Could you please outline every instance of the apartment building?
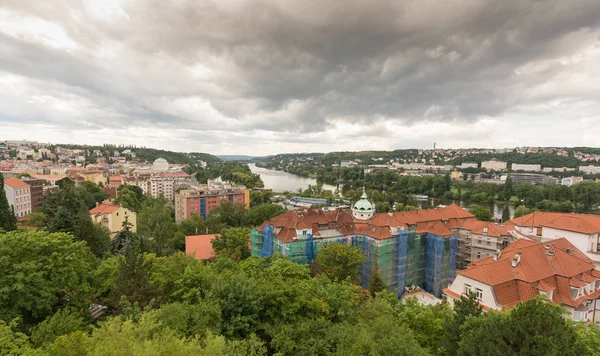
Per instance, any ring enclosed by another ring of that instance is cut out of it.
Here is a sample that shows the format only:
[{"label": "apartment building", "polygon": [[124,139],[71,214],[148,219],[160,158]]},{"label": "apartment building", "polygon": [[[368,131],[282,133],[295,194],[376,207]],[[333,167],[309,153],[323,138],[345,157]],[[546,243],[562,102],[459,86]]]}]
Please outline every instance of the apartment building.
[{"label": "apartment building", "polygon": [[513,182],[513,184],[526,183],[537,185],[558,184],[558,178],[549,176],[543,174],[525,173],[511,173],[507,175],[510,177]]},{"label": "apartment building", "polygon": [[13,206],[15,217],[23,217],[28,214],[32,213],[31,202],[31,195],[30,186],[26,183],[16,178],[8,178],[4,180],[4,187],[9,206]]},{"label": "apartment building", "polygon": [[580,166],[579,169],[580,172],[586,174],[600,174],[600,166],[593,166],[590,165],[586,166]]},{"label": "apartment building", "polygon": [[36,210],[41,207],[44,195],[44,180],[40,179],[23,179],[23,182],[30,186],[30,192],[31,210],[32,212]]},{"label": "apartment building", "polygon": [[507,162],[499,161],[493,159],[489,161],[485,161],[481,162],[481,168],[483,168],[487,170],[502,171],[507,169]]},{"label": "apartment building", "polygon": [[175,200],[175,193],[179,188],[190,187],[192,182],[190,175],[184,172],[161,172],[163,173],[152,174],[149,179],[149,193],[151,196],[156,198],[162,196],[173,203]]},{"label": "apartment building", "polygon": [[227,187],[206,187],[190,189],[185,189],[180,191],[175,194],[175,204],[176,220],[178,223],[186,219],[190,218],[193,213],[199,215],[205,220],[209,213],[214,209],[220,205],[221,201],[227,200],[233,203],[243,203],[248,210],[250,203],[250,191],[243,186],[237,186],[231,185]]},{"label": "apartment building", "polygon": [[521,164],[513,163],[511,166],[511,170],[514,171],[541,171],[542,169],[541,165],[539,164]]}]

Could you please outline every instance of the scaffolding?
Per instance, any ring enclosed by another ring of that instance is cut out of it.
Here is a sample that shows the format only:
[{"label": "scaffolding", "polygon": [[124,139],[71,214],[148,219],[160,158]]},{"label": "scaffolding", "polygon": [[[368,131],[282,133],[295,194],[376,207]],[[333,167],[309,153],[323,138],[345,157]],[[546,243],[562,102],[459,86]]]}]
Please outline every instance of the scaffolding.
[{"label": "scaffolding", "polygon": [[252,230],[251,247],[252,255],[264,257],[277,253],[287,256],[296,263],[305,264],[311,263],[322,248],[331,243],[345,243],[361,249],[366,258],[361,268],[360,274],[362,288],[368,288],[370,279],[377,272],[389,290],[402,297],[406,290],[421,287],[434,295],[440,297],[442,290],[456,277],[456,264],[458,244],[458,238],[456,234],[449,237],[438,236],[430,233],[417,234],[414,228],[406,230],[399,230],[391,239],[379,240],[363,235],[342,236],[326,238],[316,238],[311,234],[295,238],[293,242],[282,242],[274,237],[273,227],[266,225],[262,233],[256,230]]}]

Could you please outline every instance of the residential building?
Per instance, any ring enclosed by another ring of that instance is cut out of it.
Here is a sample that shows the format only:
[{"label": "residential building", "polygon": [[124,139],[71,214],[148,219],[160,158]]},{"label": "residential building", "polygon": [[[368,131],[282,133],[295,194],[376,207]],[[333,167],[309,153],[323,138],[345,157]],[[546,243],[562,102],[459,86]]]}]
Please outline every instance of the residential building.
[{"label": "residential building", "polygon": [[452,180],[458,180],[462,179],[463,175],[463,173],[457,170],[455,170],[451,172],[451,176],[450,176]]},{"label": "residential building", "polygon": [[190,218],[192,214],[197,214],[206,220],[209,213],[220,205],[221,201],[227,200],[233,203],[243,203],[247,209],[249,209],[250,199],[250,191],[243,186],[225,185],[221,187],[197,187],[193,189],[185,189],[180,191],[175,194],[175,216],[178,223],[186,219]]},{"label": "residential building", "polygon": [[77,174],[82,177],[85,181],[91,182],[97,185],[106,185],[107,178],[106,177],[105,173],[101,171],[84,171],[86,172],[81,172]]},{"label": "residential building", "polygon": [[507,177],[510,177],[513,182],[513,184],[526,183],[537,185],[558,184],[558,178],[549,176],[543,174],[527,173],[509,173]]},{"label": "residential building", "polygon": [[541,165],[539,164],[521,164],[513,163],[511,166],[511,170],[514,171],[541,171],[542,169]]},{"label": "residential building", "polygon": [[545,242],[537,242],[521,238],[497,254],[472,263],[467,269],[458,272],[456,278],[444,292],[451,305],[463,295],[474,293],[480,304],[486,310],[504,310],[514,307],[517,303],[526,301],[540,295],[565,308],[566,312],[565,317],[575,321],[600,323],[600,271],[596,270],[594,264],[579,249],[563,237]]},{"label": "residential building", "polygon": [[56,185],[56,182],[67,177],[66,175],[48,175],[36,174],[32,174],[31,176],[36,179],[40,179],[46,182],[50,185]]},{"label": "residential building", "polygon": [[536,212],[514,219],[509,222],[515,226],[514,230],[523,237],[543,242],[549,241],[558,238],[565,238],[588,257],[593,263],[600,267],[600,245],[599,241],[600,233],[600,215],[547,212]]},{"label": "residential building", "polygon": [[561,185],[568,186],[570,187],[583,181],[583,177],[577,177],[571,176],[573,177],[566,177],[561,180]]},{"label": "residential building", "polygon": [[478,163],[474,162],[470,163],[471,162],[464,162],[460,164],[462,165],[457,166],[457,168],[461,169],[474,168],[478,168]]},{"label": "residential building", "polygon": [[489,161],[485,161],[481,162],[481,168],[483,168],[489,171],[489,170],[502,171],[507,169],[507,163],[502,161],[498,161],[495,159],[493,159]]},{"label": "residential building", "polygon": [[109,182],[108,187],[111,188],[117,188],[124,184],[125,184],[125,178],[122,176],[109,176]]},{"label": "residential building", "polygon": [[474,215],[453,204],[445,208],[389,213],[377,213],[363,192],[361,199],[354,204],[351,212],[327,209],[306,209],[289,211],[266,222],[258,228],[252,230],[251,241],[251,251],[254,256],[270,256],[274,253],[281,253],[295,262],[304,264],[312,261],[319,250],[329,243],[343,243],[359,247],[367,257],[361,268],[361,282],[364,289],[368,287],[372,273],[379,273],[388,290],[402,296],[406,291],[421,288],[437,297],[441,296],[442,289],[450,284],[455,277],[458,240],[456,229],[469,219],[475,219]]},{"label": "residential building", "polygon": [[126,219],[130,225],[130,230],[134,232],[136,231],[137,225],[136,213],[119,205],[108,202],[104,202],[91,209],[89,212],[92,219],[95,223],[100,223],[104,226],[107,227],[113,238],[117,233],[123,229],[123,224]]},{"label": "residential building", "polygon": [[149,192],[151,196],[156,198],[161,196],[174,203],[176,190],[183,187],[190,187],[192,182],[190,175],[184,172],[163,172],[161,173],[153,174],[149,179]]},{"label": "residential building", "polygon": [[579,169],[580,172],[586,174],[600,174],[600,166],[593,166],[590,165],[586,166],[580,166]]},{"label": "residential building", "polygon": [[185,241],[186,255],[191,256],[199,260],[209,260],[215,257],[214,251],[212,245],[212,240],[218,235],[214,234],[209,234],[205,235],[200,235],[186,236]]},{"label": "residential building", "polygon": [[26,183],[16,178],[6,178],[4,181],[4,188],[9,205],[13,207],[15,216],[18,217],[23,217],[28,214],[32,213],[31,202],[31,195],[30,186]]},{"label": "residential building", "polygon": [[31,210],[32,212],[36,210],[41,207],[44,195],[44,180],[40,179],[23,179],[23,182],[30,186],[30,192]]},{"label": "residential building", "polygon": [[516,239],[509,233],[513,226],[511,223],[507,224],[481,221],[473,219],[468,219],[457,229],[459,241],[458,244],[457,269],[460,270],[466,268],[468,264],[474,261],[494,255],[498,251],[506,247]]}]

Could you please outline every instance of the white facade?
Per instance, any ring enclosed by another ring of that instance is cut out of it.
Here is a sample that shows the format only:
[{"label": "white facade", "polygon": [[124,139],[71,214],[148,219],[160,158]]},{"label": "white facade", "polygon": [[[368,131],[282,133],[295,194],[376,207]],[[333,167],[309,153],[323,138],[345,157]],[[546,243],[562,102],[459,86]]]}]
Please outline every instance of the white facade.
[{"label": "white facade", "polygon": [[587,174],[600,174],[600,166],[580,166],[579,169],[580,172]]},{"label": "white facade", "polygon": [[[476,293],[478,301],[485,306],[497,310],[501,310],[502,306],[497,303],[493,289],[491,286],[470,278],[457,274],[455,279],[448,289],[460,295],[466,295],[469,289],[472,293]],[[450,305],[453,306],[454,301],[460,299],[447,293]]]},{"label": "white facade", "polygon": [[8,204],[14,208],[14,212],[16,217],[23,217],[31,213],[31,199],[30,188],[27,184],[27,187],[18,187],[14,188],[9,185],[4,184],[4,188],[6,193]]},{"label": "white facade", "polygon": [[498,161],[493,160],[489,161],[485,161],[481,163],[481,168],[488,170],[502,171],[507,169],[507,163],[502,161]]},{"label": "white facade", "polygon": [[600,256],[598,240],[599,236],[597,232],[592,234],[588,234],[571,231],[557,229],[549,227],[542,227],[542,242],[544,242],[558,238],[565,238],[582,252],[589,258],[591,259],[596,266],[600,266]]},{"label": "white facade", "polygon": [[462,169],[471,168],[478,168],[478,163],[474,163],[464,162],[460,165],[456,167]]},{"label": "white facade", "polygon": [[519,164],[513,163],[511,166],[511,170],[514,171],[520,171],[518,170],[525,171],[541,171],[541,165],[537,164]]}]

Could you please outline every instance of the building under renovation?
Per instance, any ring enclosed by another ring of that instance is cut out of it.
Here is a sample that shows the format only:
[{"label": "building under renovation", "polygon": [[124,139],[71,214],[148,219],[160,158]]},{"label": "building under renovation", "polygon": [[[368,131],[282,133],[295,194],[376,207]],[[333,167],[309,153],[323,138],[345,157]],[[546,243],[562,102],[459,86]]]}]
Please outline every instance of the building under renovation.
[{"label": "building under renovation", "polygon": [[442,208],[405,212],[377,213],[364,192],[362,197],[352,208],[351,212],[335,210],[312,209],[289,211],[266,222],[258,228],[253,230],[251,241],[252,255],[265,257],[280,253],[299,263],[310,263],[322,247],[331,243],[341,243],[350,244],[361,249],[367,258],[361,269],[362,287],[367,288],[371,275],[378,272],[388,289],[401,297],[405,291],[419,287],[438,297],[442,295],[442,289],[447,287],[454,279],[456,275],[458,236],[455,231],[468,220],[475,219],[474,215],[456,205],[452,205]]}]

